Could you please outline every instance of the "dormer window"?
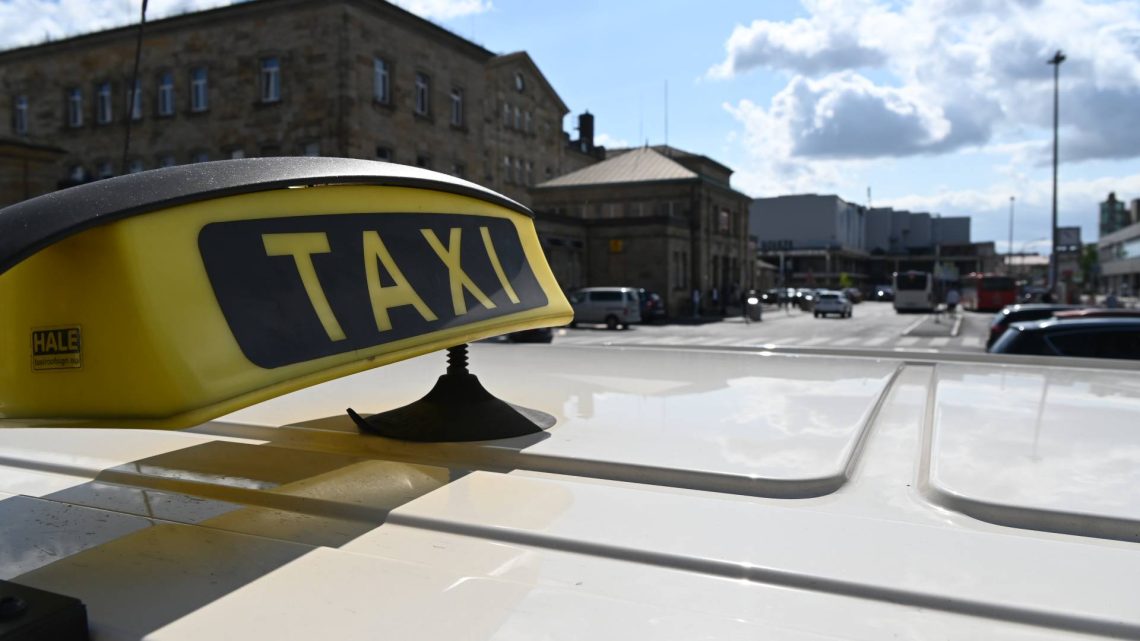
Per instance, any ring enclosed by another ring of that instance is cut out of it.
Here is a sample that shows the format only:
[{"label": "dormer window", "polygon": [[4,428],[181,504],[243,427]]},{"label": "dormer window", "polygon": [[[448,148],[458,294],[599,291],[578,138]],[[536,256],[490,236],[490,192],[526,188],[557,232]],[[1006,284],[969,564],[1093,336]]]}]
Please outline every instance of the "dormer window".
[{"label": "dormer window", "polygon": [[517,92],[523,92],[525,88],[525,81],[523,75],[519,72],[514,73],[514,85]]}]

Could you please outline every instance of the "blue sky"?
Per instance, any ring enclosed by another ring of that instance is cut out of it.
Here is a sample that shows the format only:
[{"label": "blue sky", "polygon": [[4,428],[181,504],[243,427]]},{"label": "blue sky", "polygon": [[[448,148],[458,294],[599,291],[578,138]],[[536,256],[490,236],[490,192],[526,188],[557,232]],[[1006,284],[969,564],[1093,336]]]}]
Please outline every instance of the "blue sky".
[{"label": "blue sky", "polygon": [[[973,240],[994,240],[1006,250],[1010,196],[1016,197],[1014,248],[1034,250],[1048,245],[1051,193],[1052,73],[1045,61],[1059,48],[1070,57],[1061,68],[1060,224],[1082,226],[1085,241],[1096,239],[1097,204],[1111,191],[1127,202],[1140,193],[1140,3],[1108,0],[786,0],[693,2],[688,0],[541,2],[518,0],[402,0],[398,3],[496,52],[528,51],[572,110],[564,125],[571,131],[576,113],[594,112],[599,139],[612,146],[665,142],[665,86],[668,82],[668,143],[711,157],[735,169],[734,187],[754,197],[795,193],[832,193],[863,204],[871,187],[874,205],[972,217]],[[9,46],[126,22],[137,13],[138,3],[125,0],[0,0],[0,45]],[[228,2],[224,0],[151,0],[151,17]]]}]

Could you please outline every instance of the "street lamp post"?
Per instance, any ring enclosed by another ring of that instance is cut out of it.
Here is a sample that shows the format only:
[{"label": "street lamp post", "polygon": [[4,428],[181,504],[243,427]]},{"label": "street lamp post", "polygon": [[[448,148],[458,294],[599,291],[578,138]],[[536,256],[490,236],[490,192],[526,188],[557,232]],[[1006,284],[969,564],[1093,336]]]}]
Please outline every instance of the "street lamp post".
[{"label": "street lamp post", "polygon": [[1053,148],[1053,182],[1052,205],[1052,246],[1050,259],[1049,284],[1050,291],[1055,290],[1057,283],[1058,264],[1057,249],[1057,232],[1058,214],[1057,210],[1058,142],[1059,94],[1059,69],[1061,64],[1067,57],[1058,49],[1053,58],[1046,63],[1054,66],[1054,91]]},{"label": "street lamp post", "polygon": [[1007,248],[1007,275],[1012,274],[1013,228],[1014,204],[1015,200],[1015,196],[1010,196],[1009,233],[1009,240]]}]

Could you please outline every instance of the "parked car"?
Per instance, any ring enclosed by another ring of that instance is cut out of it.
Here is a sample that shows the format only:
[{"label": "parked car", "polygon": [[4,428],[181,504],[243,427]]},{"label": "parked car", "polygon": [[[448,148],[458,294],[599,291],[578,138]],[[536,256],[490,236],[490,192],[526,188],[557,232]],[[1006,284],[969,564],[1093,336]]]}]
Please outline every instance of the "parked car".
[{"label": "parked car", "polygon": [[574,319],[569,325],[573,327],[580,323],[604,323],[608,329],[628,328],[630,324],[641,322],[640,299],[637,289],[629,287],[593,287],[579,290],[570,294],[569,299],[574,311]]},{"label": "parked car", "polygon": [[1119,359],[1140,359],[1140,318],[1131,317],[1115,318],[1093,318],[1052,319],[1014,323],[992,347],[991,353]]},{"label": "parked car", "polygon": [[760,294],[759,298],[761,303],[772,305],[778,305],[781,301],[784,295],[784,290],[777,288],[769,289]]},{"label": "parked car", "polygon": [[1032,303],[1009,305],[997,312],[992,319],[986,345],[987,352],[994,345],[1012,323],[1023,321],[1039,320],[1052,317],[1056,312],[1081,309],[1080,306],[1053,304]]},{"label": "parked car", "polygon": [[853,306],[851,302],[842,292],[825,290],[820,290],[817,295],[814,306],[813,313],[816,318],[830,314],[834,314],[842,318],[851,318]]},{"label": "parked car", "polygon": [[1085,318],[1117,318],[1140,317],[1140,309],[1116,309],[1097,307],[1078,309],[1062,311],[1057,312],[1054,317],[1060,319]]},{"label": "parked car", "polygon": [[554,334],[553,329],[549,327],[544,327],[513,332],[507,335],[509,341],[515,343],[552,343]]},{"label": "parked car", "polygon": [[668,317],[664,299],[658,294],[643,288],[638,288],[638,293],[640,301],[640,306],[641,322],[646,323],[651,323],[658,320],[664,320]]},{"label": "parked car", "polygon": [[802,310],[806,311],[812,308],[815,300],[816,290],[805,288],[801,288],[796,290],[794,301],[797,306]]},{"label": "parked car", "polygon": [[863,293],[857,288],[851,287],[843,290],[843,295],[853,304],[861,303],[863,299]]}]

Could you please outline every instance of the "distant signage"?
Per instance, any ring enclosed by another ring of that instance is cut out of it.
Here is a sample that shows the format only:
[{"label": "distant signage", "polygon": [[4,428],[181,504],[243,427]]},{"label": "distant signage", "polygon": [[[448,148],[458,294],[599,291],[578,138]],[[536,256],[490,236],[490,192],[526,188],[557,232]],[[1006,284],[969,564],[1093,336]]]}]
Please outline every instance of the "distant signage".
[{"label": "distant signage", "polygon": [[1058,252],[1079,252],[1081,247],[1081,227],[1057,227],[1057,244]]},{"label": "distant signage", "polygon": [[786,240],[769,240],[761,241],[760,248],[763,251],[774,251],[791,250],[793,247],[793,241],[785,239]]}]

